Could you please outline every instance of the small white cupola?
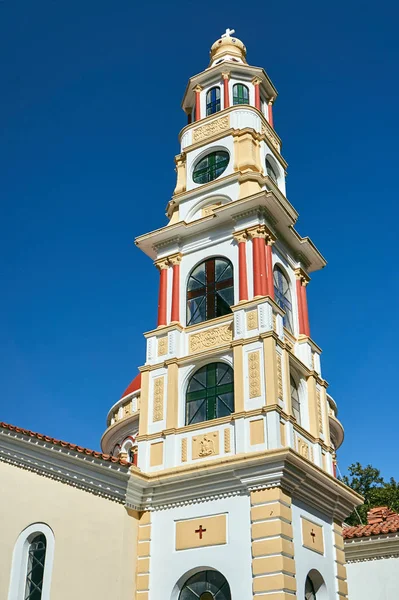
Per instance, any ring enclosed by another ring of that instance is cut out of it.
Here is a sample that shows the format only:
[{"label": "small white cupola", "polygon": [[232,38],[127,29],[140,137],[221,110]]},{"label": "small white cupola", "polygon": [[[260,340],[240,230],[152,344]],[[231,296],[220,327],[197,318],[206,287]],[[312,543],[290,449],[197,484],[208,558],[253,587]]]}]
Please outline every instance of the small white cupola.
[{"label": "small white cupola", "polygon": [[227,28],[224,34],[212,45],[210,53],[211,60],[208,68],[212,67],[223,62],[234,62],[243,64],[247,64],[246,57],[246,48],[242,41],[237,38],[232,36],[236,30]]}]

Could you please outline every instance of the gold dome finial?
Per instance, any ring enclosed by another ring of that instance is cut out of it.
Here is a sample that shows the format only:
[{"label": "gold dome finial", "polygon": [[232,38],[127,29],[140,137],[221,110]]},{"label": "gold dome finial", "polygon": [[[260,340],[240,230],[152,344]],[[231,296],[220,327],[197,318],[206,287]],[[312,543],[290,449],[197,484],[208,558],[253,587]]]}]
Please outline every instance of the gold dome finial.
[{"label": "gold dome finial", "polygon": [[234,29],[227,28],[224,34],[212,45],[210,53],[211,59],[210,66],[214,66],[218,62],[226,61],[241,62],[246,63],[246,48],[242,41],[231,35],[235,33]]}]

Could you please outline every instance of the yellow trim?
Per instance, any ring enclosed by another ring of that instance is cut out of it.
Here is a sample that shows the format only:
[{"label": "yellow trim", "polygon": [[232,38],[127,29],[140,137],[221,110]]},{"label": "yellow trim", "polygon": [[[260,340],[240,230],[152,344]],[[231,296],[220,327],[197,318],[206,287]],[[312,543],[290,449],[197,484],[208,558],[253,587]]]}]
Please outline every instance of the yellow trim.
[{"label": "yellow trim", "polygon": [[150,445],[150,467],[161,466],[163,463],[163,458],[164,448],[163,450],[164,442],[162,441],[158,442],[157,442]]},{"label": "yellow trim", "polygon": [[264,356],[264,363],[266,387],[266,405],[277,404],[278,394],[278,376],[277,369],[276,346],[273,337],[263,338]]},{"label": "yellow trim", "polygon": [[173,363],[168,365],[167,384],[167,396],[166,419],[166,425],[167,429],[177,427],[178,425],[178,379],[179,371],[177,363]]},{"label": "yellow trim", "polygon": [[149,372],[142,372],[141,377],[141,403],[140,408],[139,431],[139,435],[147,434],[148,428],[148,417],[149,395]]}]

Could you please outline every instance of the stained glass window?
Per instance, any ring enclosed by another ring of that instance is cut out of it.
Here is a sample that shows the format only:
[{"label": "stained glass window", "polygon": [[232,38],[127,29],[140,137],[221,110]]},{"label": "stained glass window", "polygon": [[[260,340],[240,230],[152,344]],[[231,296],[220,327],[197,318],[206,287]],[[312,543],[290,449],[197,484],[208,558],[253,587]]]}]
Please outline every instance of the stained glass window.
[{"label": "stained glass window", "polygon": [[193,181],[196,183],[203,184],[212,181],[221,175],[225,170],[229,162],[229,154],[225,151],[217,151],[209,154],[199,161],[195,167],[193,173]]},{"label": "stained glass window", "polygon": [[214,87],[209,90],[206,95],[206,114],[207,116],[217,112],[221,110],[220,93],[220,87]]},{"label": "stained glass window", "polygon": [[277,171],[272,162],[267,156],[266,159],[266,171],[268,176],[276,183],[277,183],[278,178]]},{"label": "stained glass window", "polygon": [[201,263],[192,271],[188,281],[187,292],[187,325],[198,323],[227,314],[231,312],[230,306],[234,303],[233,272],[233,267],[229,260],[222,258],[211,258]]},{"label": "stained glass window", "polygon": [[283,319],[284,326],[290,331],[293,332],[292,313],[292,307],[291,292],[289,283],[287,278],[283,272],[278,266],[274,270],[274,282],[275,300],[278,305],[285,311],[285,315]]},{"label": "stained glass window", "polygon": [[298,388],[295,381],[293,377],[291,375],[290,379],[291,393],[291,397],[292,411],[294,416],[299,424],[301,423],[300,406],[300,402],[299,397]]},{"label": "stained glass window", "polygon": [[242,84],[235,84],[233,87],[233,105],[248,104],[249,104],[249,91],[248,87]]},{"label": "stained glass window", "polygon": [[201,368],[193,374],[189,382],[186,394],[186,425],[210,420],[221,417],[227,416],[234,411],[234,393],[233,370],[228,364],[218,362],[209,364]]},{"label": "stained glass window", "polygon": [[46,538],[44,534],[38,534],[34,536],[29,545],[28,552],[28,559],[26,581],[26,586],[24,600],[41,600],[42,596],[42,592],[46,550]]}]

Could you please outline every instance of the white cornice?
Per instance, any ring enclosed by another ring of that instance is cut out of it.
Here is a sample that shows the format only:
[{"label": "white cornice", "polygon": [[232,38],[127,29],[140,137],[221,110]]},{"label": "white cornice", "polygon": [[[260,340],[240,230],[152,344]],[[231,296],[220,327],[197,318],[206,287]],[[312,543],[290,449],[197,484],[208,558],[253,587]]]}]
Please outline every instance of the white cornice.
[{"label": "white cornice", "polygon": [[116,502],[125,503],[129,474],[129,467],[120,464],[107,461],[44,441],[17,432],[2,430],[0,434],[0,460],[16,466],[65,483]]},{"label": "white cornice", "polygon": [[385,534],[362,538],[346,539],[344,545],[346,561],[349,563],[376,560],[387,558],[399,557],[399,533],[394,533],[392,534]]},{"label": "white cornice", "polygon": [[158,510],[180,505],[202,502],[215,498],[244,494],[252,490],[278,486],[283,488],[295,498],[331,517],[342,520],[352,512],[353,508],[362,502],[361,497],[333,477],[329,476],[293,451],[285,449],[278,451],[271,451],[254,456],[246,455],[244,459],[239,457],[229,464],[225,462],[217,465],[208,464],[194,471],[177,469],[164,476],[160,474],[154,479],[150,476],[137,478],[133,469],[127,492],[127,506],[136,509]]}]

